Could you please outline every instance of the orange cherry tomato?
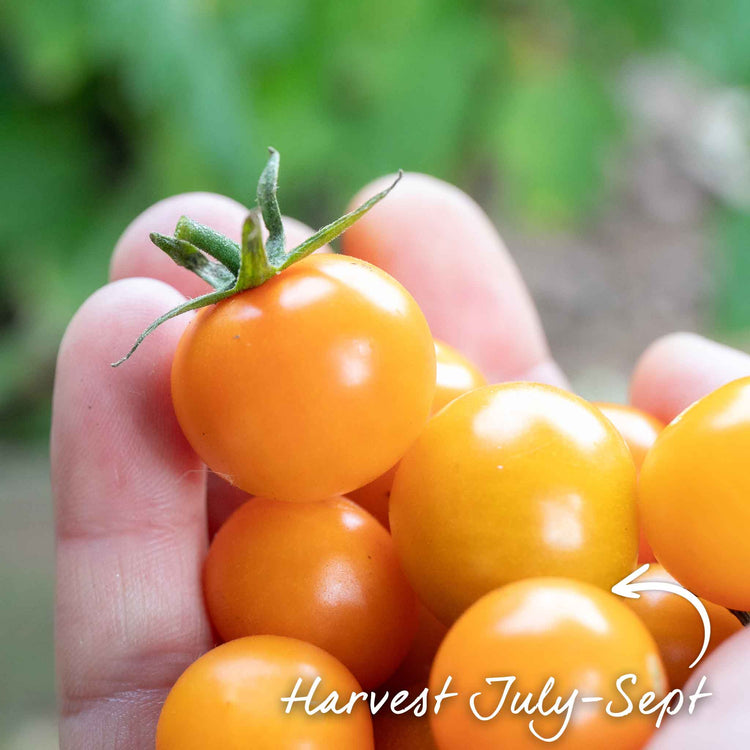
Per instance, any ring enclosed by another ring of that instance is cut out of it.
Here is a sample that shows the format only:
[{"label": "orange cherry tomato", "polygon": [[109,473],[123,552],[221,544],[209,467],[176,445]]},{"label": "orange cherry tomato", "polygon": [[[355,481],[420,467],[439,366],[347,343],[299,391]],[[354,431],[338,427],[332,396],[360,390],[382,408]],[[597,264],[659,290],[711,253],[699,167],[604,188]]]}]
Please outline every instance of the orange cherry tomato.
[{"label": "orange cherry tomato", "polygon": [[[536,700],[550,676],[556,680],[546,702],[547,709],[558,696],[565,702],[576,688],[581,697],[602,697],[604,701],[573,706],[570,722],[552,747],[564,748],[609,748],[623,750],[642,748],[655,726],[655,720],[636,711],[620,719],[608,716],[604,708],[611,699],[613,711],[625,710],[627,704],[615,687],[621,675],[636,674],[637,683],[628,682],[622,687],[635,703],[647,690],[662,695],[666,690],[666,680],[656,644],[644,624],[613,595],[589,584],[561,578],[532,578],[510,584],[487,595],[470,607],[449,631],[438,652],[430,679],[431,692],[437,695],[450,675],[453,679],[448,689],[459,697],[444,701],[438,713],[430,716],[433,734],[440,750],[538,749],[546,744],[532,735],[528,722],[533,719],[535,730],[544,738],[554,737],[564,725],[563,715],[513,714],[510,709],[513,695],[532,693]],[[469,696],[480,692],[475,709],[484,717],[490,716],[498,705],[507,683],[489,685],[486,678],[515,678],[505,702],[496,717],[482,722],[470,711]]]},{"label": "orange cherry tomato", "polygon": [[[680,596],[664,591],[641,591],[639,598],[623,600],[644,622],[658,645],[671,688],[682,688],[693,672],[689,667],[699,653],[703,643],[704,633],[702,621],[692,604]],[[726,609],[703,599],[711,624],[711,637],[706,656],[731,635],[742,629],[740,621]],[[675,582],[660,564],[652,564],[646,572],[639,577],[638,581],[660,581]]]},{"label": "orange cherry tomato", "polygon": [[357,703],[349,715],[331,713],[308,715],[302,705],[294,705],[288,714],[281,699],[291,695],[298,678],[303,678],[302,695],[308,691],[317,677],[323,679],[316,694],[325,696],[334,690],[347,697],[360,689],[354,677],[336,659],[317,647],[294,639],[266,635],[239,639],[213,649],[188,667],[172,688],[162,709],[157,728],[156,750],[277,750],[303,747],[307,750],[329,750],[333,748],[373,749],[371,717],[365,703]]},{"label": "orange cherry tomato", "polygon": [[674,578],[694,593],[720,605],[737,610],[750,610],[750,548],[745,539],[746,530],[750,528],[750,472],[747,465],[750,452],[750,378],[742,378],[720,388],[696,402],[677,417],[662,431],[647,456],[641,470],[639,485],[640,512],[648,538],[659,561]]},{"label": "orange cherry tomato", "polygon": [[172,368],[172,396],[177,417],[189,442],[211,469],[252,495],[299,501],[318,500],[358,488],[395,464],[423,427],[431,409],[435,379],[435,356],[432,338],[424,316],[409,293],[389,275],[359,259],[327,254],[307,257],[265,283],[200,311],[188,326],[178,345]]},{"label": "orange cherry tomato", "polygon": [[[475,365],[454,348],[442,342],[435,340],[436,364],[436,386],[432,406],[432,413],[435,413],[456,398],[466,392],[486,384],[485,378]],[[393,467],[366,485],[346,494],[352,499],[371,513],[388,529],[388,502],[397,466]]]},{"label": "orange cherry tomato", "polygon": [[401,568],[392,539],[386,530],[371,516],[355,504],[342,498],[306,503],[292,503],[255,498],[241,506],[219,530],[211,545],[204,568],[204,588],[209,617],[223,640],[264,633],[288,636],[314,643],[340,660],[366,689],[378,686],[396,670],[410,648],[417,626],[417,601]]},{"label": "orange cherry tomato", "polygon": [[[637,471],[639,471],[647,453],[664,426],[662,422],[648,413],[629,405],[609,403],[594,403],[615,426],[625,440],[632,454]],[[655,562],[656,559],[641,526],[640,530],[639,551],[638,559],[641,563],[648,562]]]},{"label": "orange cherry tomato", "polygon": [[592,582],[608,589],[634,568],[637,550],[637,528],[634,466],[629,450],[614,426],[599,410],[574,395],[551,386],[529,383],[509,383],[476,389],[456,399],[433,417],[399,464],[390,500],[391,531],[406,571],[421,600],[447,625],[479,597],[503,584],[529,576],[562,575]]}]

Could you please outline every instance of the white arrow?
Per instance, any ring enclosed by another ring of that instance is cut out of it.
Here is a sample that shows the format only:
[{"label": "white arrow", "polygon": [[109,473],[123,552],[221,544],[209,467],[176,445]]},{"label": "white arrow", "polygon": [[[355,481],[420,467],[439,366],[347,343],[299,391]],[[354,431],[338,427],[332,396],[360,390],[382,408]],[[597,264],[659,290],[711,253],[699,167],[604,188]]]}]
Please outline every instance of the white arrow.
[{"label": "white arrow", "polygon": [[614,585],[611,589],[611,593],[627,598],[637,599],[641,595],[637,592],[648,591],[661,591],[675,594],[683,597],[694,606],[701,618],[704,630],[704,638],[701,651],[690,666],[691,669],[698,664],[704,655],[710,642],[711,626],[709,617],[704,605],[697,596],[678,584],[666,581],[646,581],[636,582],[635,580],[649,569],[649,563],[643,565]]}]

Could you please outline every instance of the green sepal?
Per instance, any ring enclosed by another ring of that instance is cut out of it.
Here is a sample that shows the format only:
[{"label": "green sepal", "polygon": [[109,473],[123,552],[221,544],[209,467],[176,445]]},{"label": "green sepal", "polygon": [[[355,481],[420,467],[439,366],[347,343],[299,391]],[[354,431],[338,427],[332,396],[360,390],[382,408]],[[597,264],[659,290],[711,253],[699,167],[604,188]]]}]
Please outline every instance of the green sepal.
[{"label": "green sepal", "polygon": [[274,262],[285,255],[285,237],[282,217],[277,199],[278,175],[280,155],[275,149],[269,148],[270,157],[260,177],[257,190],[257,201],[262,213],[263,221],[269,233],[266,245],[268,255]]},{"label": "green sepal", "polygon": [[[282,219],[276,196],[278,180],[279,153],[270,148],[270,158],[260,178],[257,190],[259,209],[253,209],[243,223],[241,246],[207,226],[183,216],[178,221],[173,238],[153,232],[149,235],[152,242],[166,253],[178,264],[190,270],[212,286],[215,291],[185,302],[154,321],[138,338],[130,351],[112,366],[118,366],[128,359],[147,336],[163,323],[185,312],[215,304],[238,293],[260,285],[337,237],[390,193],[402,177],[401,170],[392,184],[354,210],[321,229],[287,254]],[[269,231],[268,241],[263,242],[263,223]],[[210,260],[206,255],[213,257],[215,261]]]},{"label": "green sepal", "polygon": [[240,248],[235,242],[218,232],[205,225],[183,216],[177,223],[174,234],[175,238],[185,240],[216,259],[234,275],[238,272],[240,264]]},{"label": "green sepal", "polygon": [[152,233],[148,236],[154,244],[165,252],[179,265],[193,272],[216,289],[225,288],[234,284],[234,276],[224,265],[211,261],[193,244],[177,237],[170,237],[156,233]]}]

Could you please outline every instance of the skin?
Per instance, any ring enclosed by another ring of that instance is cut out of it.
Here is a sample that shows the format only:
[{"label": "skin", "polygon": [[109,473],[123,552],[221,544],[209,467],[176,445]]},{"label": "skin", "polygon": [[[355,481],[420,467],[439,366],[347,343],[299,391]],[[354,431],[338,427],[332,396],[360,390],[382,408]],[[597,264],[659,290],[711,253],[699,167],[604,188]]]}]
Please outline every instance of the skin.
[{"label": "skin", "polygon": [[350,714],[336,715],[331,713],[308,717],[299,703],[287,714],[281,698],[289,695],[297,680],[303,678],[302,692],[309,688],[317,677],[323,678],[319,690],[324,697],[334,690],[347,697],[361,689],[355,679],[340,662],[324,651],[303,641],[277,636],[259,635],[231,641],[210,651],[190,666],[181,676],[168,696],[159,720],[156,738],[156,750],[247,750],[249,738],[256,750],[274,750],[303,747],[307,750],[327,750],[338,747],[373,750],[373,734],[370,716],[365,705],[359,703]]},{"label": "skin", "polygon": [[[646,455],[664,426],[662,422],[648,413],[629,405],[609,403],[597,403],[595,404],[614,425],[623,437],[629,448],[637,471],[639,471]],[[657,561],[646,538],[642,524],[639,524],[640,528],[638,560],[642,563]]]},{"label": "skin", "polygon": [[695,593],[723,606],[738,610],[750,610],[750,580],[747,575],[750,564],[750,553],[744,539],[745,530],[750,526],[750,510],[747,499],[750,494],[750,475],[747,470],[747,459],[750,454],[750,378],[742,378],[723,386],[692,405],[664,429],[650,451],[642,468],[639,483],[639,509],[647,536],[658,559],[679,582]]},{"label": "skin", "polygon": [[[663,696],[667,684],[656,644],[645,626],[628,608],[609,593],[588,584],[560,578],[528,578],[492,592],[471,606],[449,631],[438,652],[429,680],[433,693],[439,692],[448,675],[453,678],[450,689],[462,696],[481,693],[475,709],[488,717],[497,705],[504,686],[487,686],[486,677],[517,676],[501,713],[492,721],[481,722],[471,713],[467,700],[448,701],[430,718],[433,734],[440,750],[493,750],[497,748],[534,749],[544,745],[528,731],[529,715],[510,713],[512,695],[533,692],[536,697],[551,675],[556,681],[546,705],[550,705],[558,695],[565,701],[576,688],[582,696],[601,696],[605,701],[589,710],[580,703],[573,711],[571,722],[552,746],[567,749],[608,747],[618,750],[640,750],[654,728],[653,721],[636,712],[626,718],[612,719],[602,709],[610,699],[621,710],[626,704],[614,687],[619,676],[631,673],[638,677],[636,685],[629,684],[627,691],[634,703],[648,690]],[[535,730],[544,738],[553,738],[564,724],[561,716],[542,717],[534,715]]]},{"label": "skin", "polygon": [[514,383],[482,387],[461,396],[433,417],[399,464],[390,498],[391,531],[408,577],[423,603],[445,624],[450,624],[472,603],[492,589],[522,578],[543,574],[573,577],[608,589],[634,568],[637,553],[636,474],[630,452],[612,423],[596,408],[569,392],[542,384]]},{"label": "skin", "polygon": [[[693,673],[690,666],[701,649],[704,636],[703,627],[700,617],[690,602],[669,592],[656,591],[642,591],[637,599],[624,599],[625,603],[637,614],[646,625],[657,643],[671,688],[682,688]],[[708,655],[728,638],[742,630],[741,622],[726,609],[703,599],[711,624],[711,638],[707,651]],[[652,564],[646,572],[639,577],[639,582],[654,581],[676,582],[659,564]],[[696,665],[695,669],[700,669],[700,665]]]},{"label": "skin", "polygon": [[349,500],[337,498],[307,503],[291,503],[254,498],[238,509],[221,528],[211,545],[204,569],[204,588],[210,620],[223,640],[270,632],[311,642],[338,658],[355,676],[364,689],[374,689],[394,672],[411,646],[417,626],[417,601],[402,571],[391,536],[372,516]]},{"label": "skin", "polygon": [[[434,342],[436,357],[436,381],[431,410],[434,414],[463,393],[486,384],[485,378],[475,365],[456,349],[438,340]],[[380,521],[385,527],[389,529],[388,508],[389,499],[397,464],[366,485],[347,493],[348,497],[366,509]]]},{"label": "skin", "polygon": [[[169,689],[184,669],[213,644],[201,596],[200,570],[207,546],[208,518],[216,525],[246,497],[209,474],[207,488],[203,467],[180,432],[171,405],[169,378],[171,358],[189,316],[173,319],[154,333],[126,369],[108,367],[152,320],[191,293],[184,272],[170,263],[160,264],[161,253],[144,238],[147,231],[170,231],[183,213],[218,227],[224,211],[235,211],[238,232],[246,209],[219,195],[204,204],[187,193],[156,204],[140,229],[122,236],[112,260],[110,287],[91,296],[74,317],[62,342],[57,364],[52,431],[52,481],[55,497],[57,561],[56,642],[61,749],[122,750],[153,745],[158,714]],[[376,263],[403,283],[425,309],[433,334],[467,352],[491,381],[532,378],[564,386],[566,381],[552,360],[536,314],[514,264],[488,219],[471,199],[456,188],[429,176],[406,174],[396,191],[367,215],[361,232],[346,236],[346,252]],[[687,333],[661,338],[641,357],[630,387],[632,404],[668,422],[683,408],[722,383],[750,373],[750,356]],[[742,632],[718,648],[704,664],[711,669],[712,689],[725,697],[706,704],[688,722],[679,716],[659,732],[652,746],[659,749],[741,745],[746,735],[745,676],[750,670],[750,631]],[[455,288],[456,247],[461,248],[462,286]],[[372,195],[389,177],[363,188],[360,195]],[[435,212],[449,219],[436,223]]]}]

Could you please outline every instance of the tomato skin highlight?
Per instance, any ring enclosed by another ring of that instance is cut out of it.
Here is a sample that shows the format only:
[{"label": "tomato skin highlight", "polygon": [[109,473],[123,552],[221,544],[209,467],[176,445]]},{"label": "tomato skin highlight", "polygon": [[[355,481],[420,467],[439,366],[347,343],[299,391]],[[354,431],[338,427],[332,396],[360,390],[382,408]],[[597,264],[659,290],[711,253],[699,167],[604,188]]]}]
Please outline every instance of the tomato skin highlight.
[{"label": "tomato skin highlight", "polygon": [[250,494],[292,501],[317,500],[341,494],[367,483],[395,464],[421,430],[430,412],[435,385],[435,354],[429,326],[414,300],[399,283],[375,267],[353,258],[323,254],[308,257],[263,284],[200,311],[188,326],[178,346],[172,367],[172,396],[177,417],[189,442],[210,468]]},{"label": "tomato skin highlight", "polygon": [[[610,698],[618,708],[625,703],[616,690],[616,681],[622,674],[635,673],[639,681],[627,692],[634,698],[652,689],[658,696],[666,691],[666,681],[656,645],[644,624],[612,594],[589,584],[562,578],[531,578],[508,585],[490,593],[471,606],[450,629],[437,654],[430,678],[431,691],[438,692],[449,674],[453,679],[450,690],[466,697],[480,691],[482,695],[476,705],[483,715],[489,715],[498,703],[503,686],[489,686],[485,678],[515,676],[510,692],[539,694],[547,679],[555,677],[555,686],[545,705],[550,706],[557,695],[564,700],[577,688],[582,696],[602,696],[604,701],[588,712],[586,705],[574,707],[571,720],[564,733],[551,746],[571,750],[579,748],[615,748],[623,750],[641,749],[654,729],[654,718],[635,713],[623,718],[606,717],[604,707]],[[500,713],[490,721],[479,721],[470,711],[467,701],[445,701],[439,713],[430,716],[432,731],[439,750],[493,750],[497,748],[536,749],[546,744],[532,735],[527,724],[533,718],[535,730],[545,737],[553,737],[563,724],[562,716],[511,715],[509,697]]]},{"label": "tomato skin highlight", "polygon": [[313,643],[338,658],[367,690],[379,686],[398,668],[412,644],[417,626],[417,600],[402,570],[391,536],[375,519],[351,501],[341,498],[305,503],[292,503],[254,498],[235,511],[213,539],[204,568],[204,593],[211,622],[224,640],[265,633],[296,638]]},{"label": "tomato skin highlight", "polygon": [[688,407],[663,430],[646,457],[639,477],[639,505],[646,533],[658,560],[677,581],[697,595],[722,606],[738,610],[750,610],[750,549],[746,537],[750,524],[750,473],[747,466],[750,453],[750,378],[743,378],[724,385]]},{"label": "tomato skin highlight", "polygon": [[480,388],[459,397],[434,416],[399,464],[390,499],[390,527],[406,572],[422,602],[447,625],[479,597],[501,585],[529,576],[560,575],[588,581],[608,589],[634,568],[637,551],[637,528],[634,465],[627,446],[615,428],[597,409],[571,393],[549,386],[530,383],[511,383]]},{"label": "tomato skin highlight", "polygon": [[325,714],[308,716],[301,705],[294,706],[289,714],[285,713],[286,706],[280,699],[290,696],[298,678],[303,677],[302,695],[318,675],[323,679],[317,695],[326,695],[333,690],[346,697],[360,688],[353,676],[333,657],[313,645],[292,639],[266,635],[240,639],[222,645],[208,652],[187,668],[172,688],[162,709],[157,728],[156,750],[274,750],[303,747],[310,750],[328,750],[332,748],[353,748],[373,750],[372,723],[366,704],[357,704],[350,715]]},{"label": "tomato skin highlight", "polygon": [[[639,471],[647,453],[665,425],[655,417],[633,406],[611,403],[594,403],[616,427],[628,445],[637,471]],[[639,550],[638,559],[641,563],[651,563],[657,561],[647,539],[642,524],[639,524],[640,530]]]},{"label": "tomato skin highlight", "polygon": [[[658,645],[671,688],[682,688],[694,671],[689,667],[700,652],[703,643],[704,633],[702,621],[694,606],[682,597],[666,591],[641,591],[638,599],[624,599],[625,603],[638,615],[648,628]],[[743,629],[739,620],[726,609],[702,599],[711,623],[711,638],[704,659],[727,638]],[[675,582],[660,564],[652,564],[647,571],[639,576],[638,582],[655,581]]]},{"label": "tomato skin highlight", "polygon": [[[457,350],[441,341],[435,340],[436,364],[436,386],[431,410],[433,414],[464,393],[487,384],[485,378],[475,365]],[[366,485],[348,493],[347,496],[374,515],[385,527],[389,529],[388,510],[389,499],[397,464]]]}]

